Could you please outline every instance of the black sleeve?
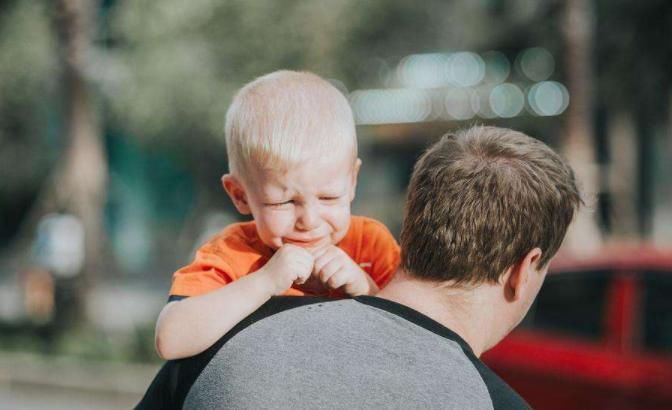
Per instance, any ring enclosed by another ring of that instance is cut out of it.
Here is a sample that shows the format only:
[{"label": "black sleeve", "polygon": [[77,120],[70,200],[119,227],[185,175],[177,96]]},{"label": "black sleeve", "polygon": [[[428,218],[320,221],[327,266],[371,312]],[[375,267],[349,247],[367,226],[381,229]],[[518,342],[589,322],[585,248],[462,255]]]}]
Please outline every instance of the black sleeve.
[{"label": "black sleeve", "polygon": [[524,410],[531,409],[530,405],[514,390],[489,368],[477,358],[473,357],[472,361],[482,378],[487,387],[495,410]]},{"label": "black sleeve", "polygon": [[191,387],[202,371],[223,345],[240,331],[262,319],[287,310],[305,305],[324,302],[330,300],[322,297],[290,296],[281,296],[272,298],[253,313],[242,321],[205,351],[193,357],[166,362],[155,377],[136,409],[155,409],[159,410],[168,409],[181,409]]},{"label": "black sleeve", "polygon": [[181,406],[175,398],[175,393],[177,389],[178,376],[179,372],[179,362],[175,361],[169,361],[161,368],[138,405],[134,408],[137,410],[154,409],[176,409]]}]

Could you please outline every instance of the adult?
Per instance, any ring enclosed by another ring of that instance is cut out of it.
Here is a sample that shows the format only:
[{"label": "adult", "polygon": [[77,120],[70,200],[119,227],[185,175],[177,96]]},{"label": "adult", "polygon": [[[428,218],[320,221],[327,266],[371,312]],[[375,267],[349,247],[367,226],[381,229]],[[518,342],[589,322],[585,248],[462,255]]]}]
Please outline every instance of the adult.
[{"label": "adult", "polygon": [[318,298],[285,297],[274,298],[203,353],[192,358],[166,363],[141,402],[139,408],[287,408],[296,409],[335,408],[396,408],[515,409],[528,407],[525,401],[479,360],[480,354],[495,345],[521,321],[541,288],[549,263],[559,247],[581,201],[570,167],[545,144],[519,132],[495,127],[477,127],[445,136],[425,152],[417,163],[410,182],[401,236],[402,266],[392,281],[377,296],[331,301]]}]

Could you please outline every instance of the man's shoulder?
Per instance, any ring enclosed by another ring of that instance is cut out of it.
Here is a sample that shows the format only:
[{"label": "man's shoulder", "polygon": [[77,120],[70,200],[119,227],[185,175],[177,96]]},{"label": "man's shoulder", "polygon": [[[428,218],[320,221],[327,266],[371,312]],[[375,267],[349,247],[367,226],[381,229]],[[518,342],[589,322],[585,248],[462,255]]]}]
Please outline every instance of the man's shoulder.
[{"label": "man's shoulder", "polygon": [[[470,379],[478,385],[482,383],[485,387],[490,400],[494,409],[506,410],[511,409],[529,409],[530,407],[521,396],[479,359],[465,340],[452,330],[431,318],[405,305],[386,299],[368,296],[362,296],[355,299],[360,302],[394,315],[408,323],[404,327],[409,328],[411,324],[442,338],[448,344],[458,348],[447,350],[442,348],[435,337],[430,338],[429,334],[424,335],[416,330],[414,340],[416,345],[421,345],[423,339],[428,340],[426,355],[430,357],[434,356],[433,364],[443,363],[444,369],[435,369],[437,375],[446,369],[452,374],[460,374],[461,384]],[[463,358],[451,363],[447,356],[451,355]]]},{"label": "man's shoulder", "polygon": [[[325,403],[341,403],[345,407],[388,407],[393,404],[415,406],[422,401],[424,408],[444,408],[447,402],[462,408],[526,408],[502,382],[492,377],[458,335],[415,310],[392,301],[373,297],[337,300],[314,297],[274,297],[203,353],[190,359],[169,363],[154,384],[164,387],[152,389],[160,393],[165,401],[194,408],[204,408],[209,403],[233,403],[232,407],[267,407],[279,399],[288,400],[301,396],[305,398],[297,408],[314,408]],[[150,394],[146,403],[153,403]],[[343,399],[343,391],[347,391],[347,398]],[[258,382],[251,386],[249,380]],[[338,384],[333,383],[337,374]]]},{"label": "man's shoulder", "polygon": [[477,359],[472,361],[488,389],[495,410],[524,409],[529,409],[531,408],[527,402],[503,380],[481,361]]},{"label": "man's shoulder", "polygon": [[293,309],[315,304],[334,302],[334,300],[325,297],[311,296],[275,296],[262,305],[254,312],[240,322],[206,351],[212,353],[217,351],[225,344],[243,330],[253,325],[258,322],[275,315]]},{"label": "man's shoulder", "polygon": [[[228,336],[230,340],[221,340],[207,366],[201,369],[198,381],[190,391],[185,403],[194,408],[202,408],[209,402],[233,403],[232,407],[251,408],[267,407],[278,400],[282,402],[303,395],[304,400],[297,408],[315,408],[326,403],[341,403],[343,408],[360,407],[421,406],[425,408],[446,408],[446,402],[457,408],[499,408],[496,401],[505,394],[490,386],[491,382],[482,376],[476,365],[479,361],[466,344],[456,333],[411,308],[389,300],[372,297],[359,297],[354,299],[328,300],[317,298],[274,298],[252,315]],[[259,385],[249,386],[248,380],[257,380]],[[226,389],[222,389],[224,379]]]},{"label": "man's shoulder", "polygon": [[154,379],[136,409],[181,408],[190,390],[203,371],[232,338],[247,328],[264,319],[291,309],[308,305],[328,302],[329,299],[318,297],[308,297],[278,296],[271,299],[237,325],[205,351],[195,356],[166,362]]},{"label": "man's shoulder", "polygon": [[[335,302],[335,300],[324,297],[314,296],[275,296],[269,300],[247,318],[247,325],[258,321],[265,318],[285,311],[291,309],[302,307],[308,305],[323,303]],[[240,325],[244,325],[242,321]]]}]

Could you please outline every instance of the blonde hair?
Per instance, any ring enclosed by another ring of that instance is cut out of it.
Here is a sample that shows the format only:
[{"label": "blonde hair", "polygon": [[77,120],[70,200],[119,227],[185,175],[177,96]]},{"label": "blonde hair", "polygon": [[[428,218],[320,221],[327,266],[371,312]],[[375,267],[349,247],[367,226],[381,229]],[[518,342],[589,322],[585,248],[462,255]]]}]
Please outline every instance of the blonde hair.
[{"label": "blonde hair", "polygon": [[226,116],[225,133],[230,172],[241,177],[255,169],[285,169],[311,158],[323,158],[349,148],[354,162],[357,156],[357,142],[353,115],[346,97],[329,82],[312,73],[281,70],[260,77],[244,86],[235,96]]}]

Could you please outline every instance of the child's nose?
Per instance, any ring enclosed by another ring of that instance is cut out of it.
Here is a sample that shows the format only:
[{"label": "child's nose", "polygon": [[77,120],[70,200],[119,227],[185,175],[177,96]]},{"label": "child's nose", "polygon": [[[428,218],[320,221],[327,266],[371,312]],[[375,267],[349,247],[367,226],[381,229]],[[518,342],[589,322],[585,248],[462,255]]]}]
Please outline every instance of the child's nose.
[{"label": "child's nose", "polygon": [[297,226],[299,229],[308,231],[317,227],[319,221],[319,217],[317,207],[313,205],[307,205],[302,206],[299,214],[297,220]]}]

